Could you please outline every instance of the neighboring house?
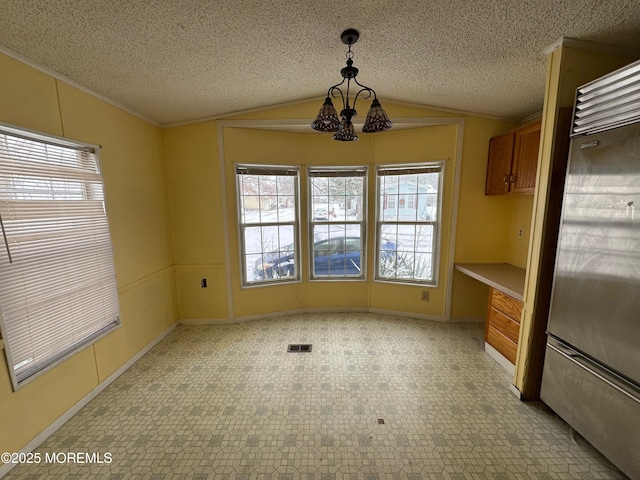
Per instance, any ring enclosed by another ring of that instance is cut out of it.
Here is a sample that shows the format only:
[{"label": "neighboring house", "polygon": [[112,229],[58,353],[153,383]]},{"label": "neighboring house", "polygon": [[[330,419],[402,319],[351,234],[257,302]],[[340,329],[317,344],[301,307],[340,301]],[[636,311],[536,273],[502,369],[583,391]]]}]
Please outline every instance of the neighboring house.
[{"label": "neighboring house", "polygon": [[436,189],[428,185],[419,185],[415,182],[410,181],[392,182],[382,190],[380,202],[382,218],[390,220],[435,220],[437,212],[437,193]]},{"label": "neighboring house", "polygon": [[259,183],[258,177],[248,174],[240,186],[242,192],[240,208],[247,210],[272,210],[279,206],[287,208],[294,208],[294,196],[284,191],[278,191],[277,180],[274,176],[267,180]]}]

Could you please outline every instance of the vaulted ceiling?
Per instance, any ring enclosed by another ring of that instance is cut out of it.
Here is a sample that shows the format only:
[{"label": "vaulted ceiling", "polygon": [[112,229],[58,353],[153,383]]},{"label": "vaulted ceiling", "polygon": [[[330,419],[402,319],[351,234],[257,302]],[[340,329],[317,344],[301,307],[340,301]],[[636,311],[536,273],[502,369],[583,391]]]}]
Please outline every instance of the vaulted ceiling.
[{"label": "vaulted ceiling", "polygon": [[360,40],[354,46],[354,65],[360,69],[359,81],[375,89],[384,107],[385,100],[447,108],[517,119],[542,111],[546,66],[545,49],[562,37],[618,46],[640,58],[640,5],[638,0],[295,0],[54,0],[0,0],[0,51],[21,56],[131,110],[163,126],[306,99],[325,97],[327,88],[341,79],[339,71],[344,65],[346,48],[339,36],[346,27],[360,30]]}]

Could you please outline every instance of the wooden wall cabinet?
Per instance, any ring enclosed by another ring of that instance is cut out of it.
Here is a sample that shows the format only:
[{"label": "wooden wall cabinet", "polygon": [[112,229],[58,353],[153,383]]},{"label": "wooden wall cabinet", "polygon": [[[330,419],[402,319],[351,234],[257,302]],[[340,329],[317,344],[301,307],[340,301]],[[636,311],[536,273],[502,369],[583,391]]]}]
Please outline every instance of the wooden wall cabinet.
[{"label": "wooden wall cabinet", "polygon": [[523,303],[491,287],[490,292],[490,300],[488,309],[485,333],[485,341],[513,364],[515,364],[517,351],[520,328],[520,321]]},{"label": "wooden wall cabinet", "polygon": [[485,191],[485,195],[507,194],[511,193],[520,194],[534,194],[541,129],[541,122],[537,122],[531,125],[521,128],[500,136],[494,137],[490,140]]}]

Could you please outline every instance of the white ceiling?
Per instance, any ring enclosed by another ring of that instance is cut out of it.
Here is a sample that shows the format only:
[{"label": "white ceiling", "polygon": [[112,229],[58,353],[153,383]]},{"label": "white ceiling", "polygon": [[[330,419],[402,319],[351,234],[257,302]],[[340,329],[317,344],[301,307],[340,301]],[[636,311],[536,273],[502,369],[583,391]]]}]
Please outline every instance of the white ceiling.
[{"label": "white ceiling", "polygon": [[381,102],[398,101],[518,119],[542,110],[546,66],[544,50],[563,36],[624,47],[640,56],[640,0],[269,0],[0,0],[0,45],[95,92],[163,126],[273,105],[324,96],[328,87],[341,79],[339,71],[344,65],[346,48],[339,36],[346,27],[360,30],[360,41],[354,47],[354,65],[361,70],[357,80],[375,89]]}]

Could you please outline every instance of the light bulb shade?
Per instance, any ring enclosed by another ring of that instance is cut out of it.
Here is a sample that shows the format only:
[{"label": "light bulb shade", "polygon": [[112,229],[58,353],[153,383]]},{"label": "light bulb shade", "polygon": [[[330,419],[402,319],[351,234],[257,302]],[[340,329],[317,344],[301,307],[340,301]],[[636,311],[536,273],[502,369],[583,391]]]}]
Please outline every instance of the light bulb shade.
[{"label": "light bulb shade", "polygon": [[338,118],[337,112],[331,100],[328,96],[324,102],[315,120],[311,124],[311,128],[317,131],[324,132],[337,132],[340,127],[340,122]]},{"label": "light bulb shade", "polygon": [[372,133],[385,131],[391,128],[392,124],[376,97],[373,101],[364,123],[362,130],[365,133]]},{"label": "light bulb shade", "polygon": [[339,141],[357,141],[358,139],[353,124],[349,121],[343,119],[343,121],[340,125],[338,131],[334,134],[332,138]]}]

